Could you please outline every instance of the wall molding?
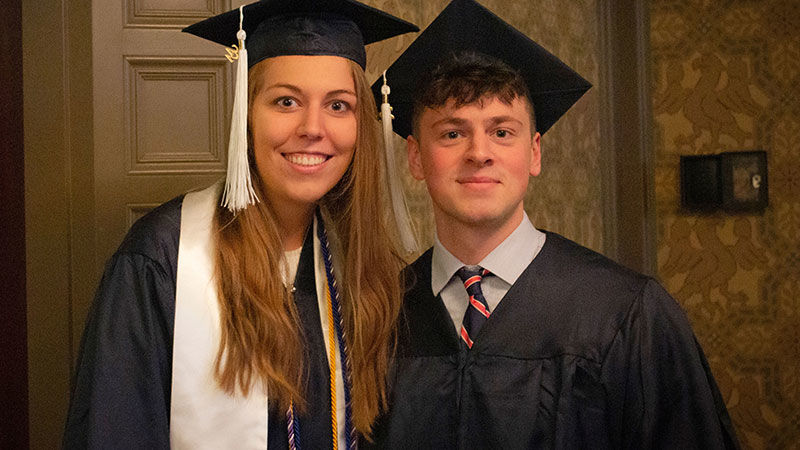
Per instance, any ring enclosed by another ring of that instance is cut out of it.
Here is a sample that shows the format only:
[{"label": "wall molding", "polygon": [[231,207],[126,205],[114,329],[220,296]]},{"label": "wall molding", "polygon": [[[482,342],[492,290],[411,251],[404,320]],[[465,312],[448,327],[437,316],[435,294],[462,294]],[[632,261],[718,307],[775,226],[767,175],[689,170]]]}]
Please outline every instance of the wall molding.
[{"label": "wall molding", "polygon": [[655,155],[652,145],[652,109],[650,93],[649,20],[649,1],[623,0],[599,0],[598,8],[602,52],[605,62],[601,71],[601,83],[606,94],[603,101],[605,113],[601,115],[602,134],[608,138],[610,152],[604,160],[603,180],[605,204],[604,211],[606,217],[604,233],[605,250],[607,254],[626,266],[649,275],[656,275],[656,249],[657,231],[654,180]]},{"label": "wall molding", "polygon": [[[125,68],[124,73],[126,89],[124,100],[125,142],[125,151],[129,156],[128,175],[188,174],[224,173],[226,166],[225,153],[220,150],[226,148],[227,111],[230,110],[228,91],[228,61],[221,57],[200,57],[126,56],[124,60]],[[198,112],[175,119],[194,124],[174,125],[169,136],[162,136],[154,146],[153,135],[164,134],[164,123],[154,123],[151,118],[154,114],[154,110],[173,109],[178,105],[191,109],[184,102],[194,102],[205,97],[207,110],[204,115]],[[167,86],[173,82],[177,87],[188,80],[201,84],[189,96],[186,92],[172,93]],[[198,145],[186,145],[193,137],[181,133],[189,129],[207,131],[207,139]],[[147,87],[161,91],[157,94],[148,91]],[[170,144],[164,145],[167,137],[174,141]],[[205,123],[196,122],[203,117],[207,118]],[[143,143],[150,142],[149,146]]]},{"label": "wall molding", "polygon": [[194,7],[185,8],[185,2],[179,2],[170,9],[169,2],[161,2],[167,3],[167,7],[157,8],[150,7],[141,0],[125,0],[125,26],[129,28],[181,28],[204,19],[221,13],[229,9],[229,1],[217,0],[196,0]]},{"label": "wall molding", "polygon": [[[94,255],[94,201],[90,194],[93,190],[91,55],[91,3],[83,0],[43,0],[22,3],[22,39],[25,44],[22,57],[25,172],[26,293],[27,323],[29,447],[34,448],[60,448],[67,406],[73,359],[72,344],[80,333],[71,327],[75,298],[91,298],[93,291],[93,275],[87,268]],[[47,30],[51,39],[41,39],[41,30]]]}]

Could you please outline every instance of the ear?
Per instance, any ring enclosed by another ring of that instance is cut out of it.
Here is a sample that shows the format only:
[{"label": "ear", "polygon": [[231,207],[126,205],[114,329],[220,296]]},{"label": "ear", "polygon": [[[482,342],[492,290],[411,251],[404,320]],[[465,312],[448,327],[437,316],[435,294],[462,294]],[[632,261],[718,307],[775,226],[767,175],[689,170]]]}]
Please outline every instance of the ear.
[{"label": "ear", "polygon": [[409,135],[406,141],[407,145],[407,149],[409,169],[413,177],[418,180],[424,180],[424,174],[420,151],[420,146],[418,141],[413,135]]},{"label": "ear", "polygon": [[541,151],[540,142],[541,136],[539,132],[536,132],[532,138],[531,147],[532,156],[531,159],[530,172],[529,172],[531,176],[538,176],[541,171]]}]

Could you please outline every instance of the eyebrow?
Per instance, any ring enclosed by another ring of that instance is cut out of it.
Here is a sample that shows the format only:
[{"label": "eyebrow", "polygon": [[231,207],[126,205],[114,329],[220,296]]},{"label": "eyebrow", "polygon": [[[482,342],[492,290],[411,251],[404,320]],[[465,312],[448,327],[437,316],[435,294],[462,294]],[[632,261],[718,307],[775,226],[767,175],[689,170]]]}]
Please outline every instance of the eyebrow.
[{"label": "eyebrow", "polygon": [[444,125],[462,126],[466,124],[468,121],[464,119],[455,117],[446,117],[436,121],[432,125],[432,127],[436,127]]},{"label": "eyebrow", "polygon": [[[300,88],[294,85],[282,83],[272,85],[268,86],[263,90],[268,91],[273,89],[282,88],[287,89],[298,94],[303,92]],[[357,95],[354,91],[347,89],[338,89],[326,93],[326,97],[334,96],[339,95],[345,94],[355,96]]]},{"label": "eyebrow", "polygon": [[[502,123],[513,122],[522,125],[522,121],[510,115],[502,115],[500,116],[494,116],[487,119],[486,122],[491,126],[495,126]],[[456,117],[446,117],[433,123],[432,126],[436,127],[444,125],[461,126],[466,125],[469,121],[465,119]]]},{"label": "eyebrow", "polygon": [[293,85],[289,84],[273,84],[275,85],[270,85],[265,87],[264,90],[267,91],[274,89],[283,88],[297,93],[301,92],[299,88]]},{"label": "eyebrow", "polygon": [[356,94],[354,91],[347,89],[339,89],[327,93],[327,96],[332,96],[345,94],[348,95],[356,96]]},{"label": "eyebrow", "polygon": [[504,115],[502,116],[497,116],[489,118],[487,121],[491,126],[495,126],[502,123],[513,122],[522,125],[523,123],[522,121],[512,116],[508,115]]}]

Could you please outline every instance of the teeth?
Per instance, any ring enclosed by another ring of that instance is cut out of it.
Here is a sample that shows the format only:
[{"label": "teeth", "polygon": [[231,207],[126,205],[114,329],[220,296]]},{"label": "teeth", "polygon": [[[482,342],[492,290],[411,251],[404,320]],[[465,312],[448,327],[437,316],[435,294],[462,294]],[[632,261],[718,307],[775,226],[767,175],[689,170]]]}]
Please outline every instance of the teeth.
[{"label": "teeth", "polygon": [[326,157],[321,155],[295,154],[287,154],[285,156],[288,161],[294,164],[305,166],[313,166],[321,164],[326,161]]}]

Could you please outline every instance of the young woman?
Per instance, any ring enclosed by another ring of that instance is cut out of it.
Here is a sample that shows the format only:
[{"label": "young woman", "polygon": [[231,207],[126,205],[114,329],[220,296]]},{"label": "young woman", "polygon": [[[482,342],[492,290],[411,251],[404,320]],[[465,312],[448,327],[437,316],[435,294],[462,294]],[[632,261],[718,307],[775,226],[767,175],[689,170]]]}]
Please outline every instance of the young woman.
[{"label": "young woman", "polygon": [[359,436],[369,436],[373,421],[386,402],[385,385],[390,346],[401,297],[398,272],[402,262],[392,246],[395,236],[383,213],[380,142],[375,104],[364,75],[364,44],[416,29],[413,25],[355,2],[343,0],[320,2],[261,1],[204,21],[184,30],[236,48],[230,52],[248,61],[246,109],[241,131],[246,146],[237,162],[234,127],[227,182],[166,202],[135,224],[109,263],[89,316],[79,357],[65,437],[65,447],[140,448],[331,448],[355,446]]}]

